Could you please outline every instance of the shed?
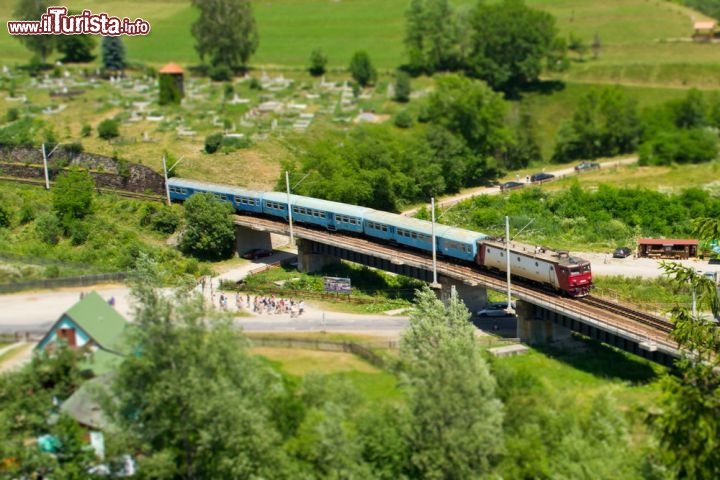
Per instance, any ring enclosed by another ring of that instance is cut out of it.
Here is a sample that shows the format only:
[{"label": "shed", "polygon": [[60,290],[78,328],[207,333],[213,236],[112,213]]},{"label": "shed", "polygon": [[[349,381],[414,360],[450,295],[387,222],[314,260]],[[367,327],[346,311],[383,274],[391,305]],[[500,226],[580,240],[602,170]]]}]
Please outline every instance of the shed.
[{"label": "shed", "polygon": [[693,34],[693,40],[698,41],[710,41],[714,37],[716,25],[716,21],[698,21],[693,24],[694,33]]},{"label": "shed", "polygon": [[159,103],[162,105],[174,103],[175,104],[180,104],[181,100],[184,96],[184,70],[178,65],[174,63],[169,63],[162,68],[158,73],[159,77]]},{"label": "shed", "polygon": [[123,341],[123,336],[129,324],[116,310],[97,293],[93,291],[85,295],[82,299],[61,315],[39,342],[35,348],[36,353],[54,348],[58,341],[63,341],[71,348],[84,348],[94,353],[89,360],[88,369],[92,370],[96,375],[113,369],[114,365],[119,362],[124,354]]},{"label": "shed", "polygon": [[690,239],[658,239],[644,238],[638,240],[638,257],[670,259],[687,259],[691,257],[697,257],[699,241]]}]

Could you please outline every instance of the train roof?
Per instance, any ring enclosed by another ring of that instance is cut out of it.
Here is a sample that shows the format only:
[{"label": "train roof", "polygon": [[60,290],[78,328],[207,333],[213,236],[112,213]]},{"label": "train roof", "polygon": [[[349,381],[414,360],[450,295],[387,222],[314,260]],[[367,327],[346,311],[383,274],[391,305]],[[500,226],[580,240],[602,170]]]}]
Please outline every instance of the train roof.
[{"label": "train roof", "polygon": [[[432,222],[415,218],[377,210],[373,210],[365,215],[366,220],[395,226],[396,227],[428,235],[432,235]],[[441,236],[449,227],[436,223],[435,228],[435,236]]]},{"label": "train roof", "polygon": [[303,196],[296,196],[292,201],[294,206],[296,205],[317,210],[326,211],[330,211],[336,214],[346,215],[355,217],[364,218],[366,214],[372,210],[371,208],[358,206],[332,201],[326,200]]},{"label": "train roof", "polygon": [[186,179],[177,177],[172,177],[168,179],[168,185],[173,186],[204,190],[219,193],[223,193],[235,195],[241,195],[256,198],[262,197],[262,192],[234,186],[224,185],[195,180]]},{"label": "train roof", "polygon": [[461,243],[470,244],[474,244],[481,240],[488,238],[485,234],[457,227],[453,227],[447,226],[440,237]]},{"label": "train roof", "polygon": [[[589,263],[589,261],[581,258],[572,256],[566,251],[561,251],[542,246],[531,245],[518,242],[511,241],[510,247],[511,251],[522,252],[532,257],[566,266],[570,266],[580,264]],[[497,248],[506,249],[505,242],[501,239],[491,239],[489,237],[482,242]]]}]

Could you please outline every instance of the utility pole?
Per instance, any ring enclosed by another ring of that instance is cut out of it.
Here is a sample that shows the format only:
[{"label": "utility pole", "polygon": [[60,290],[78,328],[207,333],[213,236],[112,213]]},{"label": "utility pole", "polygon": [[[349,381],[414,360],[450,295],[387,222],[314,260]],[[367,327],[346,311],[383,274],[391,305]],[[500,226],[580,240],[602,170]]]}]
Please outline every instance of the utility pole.
[{"label": "utility pole", "polygon": [[431,197],[431,215],[432,225],[431,230],[432,236],[432,259],[433,277],[433,281],[430,288],[439,288],[440,286],[437,280],[437,259],[436,246],[435,223],[435,206],[434,197]]},{"label": "utility pole", "polygon": [[286,179],[287,197],[288,219],[289,223],[290,243],[291,248],[295,245],[294,238],[292,215],[291,199],[289,177],[289,173],[286,169],[285,176]]},{"label": "utility pole", "polygon": [[506,258],[507,292],[507,309],[509,312],[512,308],[511,289],[511,273],[510,264],[511,266],[510,257],[510,247],[509,224],[509,216],[506,216],[506,230],[505,234],[506,244]]},{"label": "utility pole", "polygon": [[169,188],[168,181],[168,175],[184,158],[183,156],[169,168],[167,168],[166,159],[166,155],[163,155],[162,161],[163,165],[164,176],[167,204],[169,206],[171,205],[171,201]]}]

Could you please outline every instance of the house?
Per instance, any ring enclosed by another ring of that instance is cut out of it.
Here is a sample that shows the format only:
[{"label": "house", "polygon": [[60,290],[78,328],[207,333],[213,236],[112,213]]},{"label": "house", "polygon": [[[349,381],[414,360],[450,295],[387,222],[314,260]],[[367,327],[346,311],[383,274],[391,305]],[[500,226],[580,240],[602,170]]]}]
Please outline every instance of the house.
[{"label": "house", "polygon": [[660,239],[644,238],[638,240],[638,257],[669,259],[686,259],[697,256],[698,252],[698,247],[699,241],[690,239]]},{"label": "house", "polygon": [[706,42],[711,41],[715,34],[716,22],[712,21],[698,21],[693,23],[693,40],[699,42]]},{"label": "house", "polygon": [[129,324],[116,310],[95,291],[86,294],[83,298],[64,313],[60,317],[43,337],[35,348],[36,353],[53,349],[58,342],[62,342],[71,348],[81,348],[93,354],[89,356],[87,367],[95,375],[100,375],[113,369],[122,359],[125,354],[123,343],[124,335]]}]

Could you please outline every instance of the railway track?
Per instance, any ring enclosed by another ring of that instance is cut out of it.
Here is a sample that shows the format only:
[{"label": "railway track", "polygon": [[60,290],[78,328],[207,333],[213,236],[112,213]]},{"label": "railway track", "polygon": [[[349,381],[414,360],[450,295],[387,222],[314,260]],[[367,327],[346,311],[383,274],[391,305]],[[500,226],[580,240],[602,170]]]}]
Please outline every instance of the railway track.
[{"label": "railway track", "polygon": [[[104,188],[95,188],[96,192],[103,194],[115,194],[123,197],[151,201],[157,201],[162,202],[166,201],[165,197],[160,195],[154,195],[128,191]],[[0,176],[0,181],[28,184],[44,187],[46,181],[33,179],[12,177]],[[54,182],[50,182],[51,186]]]},{"label": "railway track", "polygon": [[673,323],[664,318],[640,311],[624,305],[618,304],[614,302],[601,299],[592,295],[577,300],[580,302],[593,307],[605,312],[616,315],[640,324],[651,327],[654,330],[668,334],[672,332],[674,328]]},{"label": "railway track", "polygon": [[[513,279],[512,288],[514,293],[535,300],[540,304],[551,304],[559,307],[559,311],[568,314],[578,313],[600,321],[611,327],[625,331],[672,347],[674,343],[668,336],[674,326],[666,319],[619,304],[592,296],[580,298],[569,298],[561,297],[536,285],[523,282],[519,279]],[[432,270],[432,260],[428,256],[416,251],[399,249],[389,245],[358,237],[328,232],[324,230],[295,225],[295,233],[307,239],[338,246],[351,250],[371,252],[375,255],[389,259],[394,264],[405,264]],[[505,272],[481,271],[469,265],[448,262],[440,257],[437,262],[438,272],[458,279],[469,285],[478,285],[502,291],[507,287]],[[287,234],[289,226],[285,223],[260,217],[252,217],[240,215],[237,219],[247,220],[252,218],[253,228],[259,227],[264,230]],[[343,241],[337,241],[340,236]]]}]

